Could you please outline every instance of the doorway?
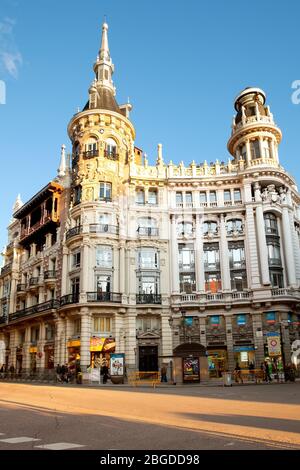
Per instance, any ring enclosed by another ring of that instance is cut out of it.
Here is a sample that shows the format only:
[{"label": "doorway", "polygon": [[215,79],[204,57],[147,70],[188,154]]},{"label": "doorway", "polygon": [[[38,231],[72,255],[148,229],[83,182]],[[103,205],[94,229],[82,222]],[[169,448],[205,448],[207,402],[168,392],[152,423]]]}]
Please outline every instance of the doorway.
[{"label": "doorway", "polygon": [[139,371],[145,372],[148,371],[158,371],[158,347],[156,346],[140,346],[139,349]]}]

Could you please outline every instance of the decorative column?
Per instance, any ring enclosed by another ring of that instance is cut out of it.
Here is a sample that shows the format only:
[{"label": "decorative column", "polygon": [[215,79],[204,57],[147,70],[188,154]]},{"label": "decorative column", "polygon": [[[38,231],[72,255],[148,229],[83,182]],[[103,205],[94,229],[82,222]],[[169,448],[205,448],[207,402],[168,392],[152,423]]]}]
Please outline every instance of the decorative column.
[{"label": "decorative column", "polygon": [[128,310],[125,320],[126,329],[125,348],[125,358],[126,362],[127,370],[138,370],[139,368],[137,361],[138,353],[137,349],[136,332],[136,314],[135,310]]},{"label": "decorative column", "polygon": [[203,245],[202,232],[202,218],[198,213],[196,216],[196,235],[195,250],[196,284],[196,290],[201,293],[205,291],[205,287],[204,266]]},{"label": "decorative column", "polygon": [[124,339],[125,335],[124,322],[124,315],[116,313],[115,312],[114,319],[114,335],[116,346],[116,353],[125,353],[125,348]]},{"label": "decorative column", "polygon": [[229,262],[229,255],[226,229],[225,225],[224,214],[220,214],[220,258],[221,262],[222,284],[222,291],[231,291],[230,267]]},{"label": "decorative column", "polygon": [[121,294],[125,294],[125,275],[126,277],[125,268],[125,248],[123,244],[121,244],[119,250],[119,289]]},{"label": "decorative column", "polygon": [[250,160],[251,162],[251,156],[250,141],[248,140],[247,139],[245,144],[246,146],[246,163],[248,167]]},{"label": "decorative column", "polygon": [[37,343],[37,352],[38,350],[37,359],[37,369],[39,373],[40,374],[45,373],[45,353],[44,349],[46,338],[45,339],[46,333],[45,324],[43,321],[40,323],[39,338],[40,338],[38,342]]},{"label": "decorative column", "polygon": [[80,282],[81,286],[80,291],[80,302],[85,302],[86,300],[86,294],[88,290],[89,270],[89,245],[88,240],[84,239],[83,242],[83,249],[81,253],[82,260],[81,261],[81,271]]},{"label": "decorative column", "polygon": [[25,341],[23,344],[23,359],[22,366],[23,372],[29,372],[30,370],[30,354],[29,350],[31,343],[31,328],[29,325],[27,328],[26,326],[25,337]]},{"label": "decorative column", "polygon": [[68,361],[68,355],[69,357],[68,348],[68,342],[72,337],[74,330],[74,324],[72,320],[72,319],[67,316],[66,315],[65,322],[65,332],[64,351],[64,358],[65,356],[67,363]]},{"label": "decorative column", "polygon": [[292,232],[288,208],[286,206],[282,208],[282,217],[283,239],[284,251],[285,255],[286,267],[288,286],[295,287],[296,285],[296,280],[295,261],[293,251]]},{"label": "decorative column", "polygon": [[63,255],[62,264],[62,269],[61,288],[61,296],[67,295],[68,293],[68,248],[64,246],[62,251]]},{"label": "decorative column", "polygon": [[82,372],[86,372],[87,369],[90,364],[91,359],[90,352],[90,348],[91,326],[91,320],[92,316],[89,312],[89,310],[87,307],[83,307],[80,312],[81,314],[81,331],[80,360],[80,364]]},{"label": "decorative column", "polygon": [[256,313],[258,314],[253,314],[251,315],[253,326],[253,334],[255,349],[255,367],[259,369],[261,364],[264,360],[264,340],[263,331],[262,318],[261,313]]},{"label": "decorative column", "polygon": [[16,368],[16,351],[19,344],[18,337],[18,332],[16,329],[12,331],[10,331],[10,337],[9,344],[10,350],[8,366],[10,367],[12,365]]},{"label": "decorative column", "polygon": [[264,150],[263,147],[263,139],[261,135],[259,138],[259,142],[260,158],[263,160],[261,161],[265,161],[264,151],[262,150]]},{"label": "decorative column", "polygon": [[16,294],[17,290],[18,274],[13,272],[12,274],[11,283],[11,287],[9,301],[9,307],[8,314],[16,311]]},{"label": "decorative column", "polygon": [[172,281],[172,294],[179,293],[179,268],[178,245],[177,241],[176,220],[176,216],[172,214],[171,219],[171,259]]},{"label": "decorative column", "polygon": [[[169,312],[167,311],[166,313],[162,313],[161,318],[161,329],[162,333],[161,338],[162,343],[161,346],[161,350],[162,356],[169,356],[171,357],[173,353],[172,344],[172,331],[168,320],[169,318]],[[165,362],[163,358],[161,362]]]},{"label": "decorative column", "polygon": [[234,370],[235,366],[234,356],[233,345],[232,321],[232,315],[228,316],[225,316],[226,339],[227,345],[228,365],[228,369],[232,371]]},{"label": "decorative column", "polygon": [[117,246],[113,246],[113,287],[112,291],[115,292],[120,292],[119,281],[120,278],[119,273],[119,251]]},{"label": "decorative column", "polygon": [[267,245],[266,241],[265,228],[262,205],[258,205],[255,212],[256,224],[257,239],[258,243],[258,247],[260,266],[261,281],[262,285],[270,285],[270,280],[268,260],[268,252]]},{"label": "decorative column", "polygon": [[55,345],[54,354],[55,358],[54,360],[55,364],[55,368],[57,364],[63,365],[62,364],[64,361],[64,356],[61,354],[62,350],[62,339],[63,341],[62,335],[64,327],[64,321],[61,317],[57,316],[56,315],[55,322]]}]

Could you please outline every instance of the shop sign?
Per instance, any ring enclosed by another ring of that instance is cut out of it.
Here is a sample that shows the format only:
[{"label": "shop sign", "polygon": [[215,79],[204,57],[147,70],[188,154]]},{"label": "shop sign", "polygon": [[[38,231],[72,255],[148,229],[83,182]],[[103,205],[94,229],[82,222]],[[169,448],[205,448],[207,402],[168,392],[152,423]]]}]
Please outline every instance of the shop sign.
[{"label": "shop sign", "polygon": [[199,381],[200,377],[199,370],[199,362],[198,358],[184,358],[183,361],[183,380],[191,382],[192,381]]},{"label": "shop sign", "polygon": [[246,323],[246,315],[244,314],[240,314],[242,315],[237,315],[237,323],[239,326],[247,324]]},{"label": "shop sign", "polygon": [[80,340],[70,340],[72,341],[68,341],[67,346],[68,347],[79,347],[81,343]]},{"label": "shop sign", "polygon": [[220,316],[211,316],[210,319],[210,324],[213,326],[219,326],[220,320]]},{"label": "shop sign", "polygon": [[276,312],[269,312],[267,313],[266,314],[266,319],[267,323],[272,324],[276,322]]},{"label": "shop sign", "polygon": [[106,338],[96,337],[92,337],[90,340],[90,351],[95,352],[100,352],[103,350],[103,346],[105,342]]},{"label": "shop sign", "polygon": [[29,353],[37,353],[37,347],[30,347],[29,349]]},{"label": "shop sign", "polygon": [[116,354],[118,353],[114,353],[110,355],[110,375],[113,376],[123,376],[124,374],[124,363],[125,355],[122,353]]},{"label": "shop sign", "polygon": [[193,324],[193,317],[185,317],[185,326],[192,326]]},{"label": "shop sign", "polygon": [[281,354],[281,350],[280,335],[277,333],[267,333],[267,342],[269,358],[270,357],[280,356]]},{"label": "shop sign", "polygon": [[237,352],[252,351],[256,349],[252,346],[242,346],[236,347],[234,346],[233,348],[234,352]]},{"label": "shop sign", "polygon": [[106,339],[105,343],[103,347],[103,351],[107,352],[112,351],[114,350],[116,345],[115,340],[116,339],[110,338],[106,338]]}]

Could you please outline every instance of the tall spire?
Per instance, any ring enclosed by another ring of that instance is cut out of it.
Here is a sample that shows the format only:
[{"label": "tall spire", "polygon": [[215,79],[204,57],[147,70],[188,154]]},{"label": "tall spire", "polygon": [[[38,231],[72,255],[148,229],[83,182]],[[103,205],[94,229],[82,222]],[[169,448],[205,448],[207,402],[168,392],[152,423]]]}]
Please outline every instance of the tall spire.
[{"label": "tall spire", "polygon": [[61,158],[59,167],[58,172],[58,176],[62,177],[65,176],[66,172],[66,158],[65,151],[66,147],[63,143],[63,145],[61,145]]},{"label": "tall spire", "polygon": [[113,84],[112,77],[114,70],[114,66],[112,60],[110,56],[110,52],[108,42],[108,26],[105,21],[102,26],[102,32],[101,47],[98,54],[96,62],[94,65],[94,69],[96,76],[96,87],[101,86],[110,89],[115,96],[115,88]]},{"label": "tall spire", "polygon": [[22,202],[20,194],[18,194],[15,202],[13,206],[13,213],[14,213],[18,210],[23,206],[23,202]]}]

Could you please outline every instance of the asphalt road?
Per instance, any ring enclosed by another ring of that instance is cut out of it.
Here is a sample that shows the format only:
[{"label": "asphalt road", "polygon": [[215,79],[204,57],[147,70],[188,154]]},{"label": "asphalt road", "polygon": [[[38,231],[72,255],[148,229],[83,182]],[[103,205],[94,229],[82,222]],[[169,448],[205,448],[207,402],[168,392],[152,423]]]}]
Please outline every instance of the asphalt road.
[{"label": "asphalt road", "polygon": [[85,388],[66,384],[54,386],[8,383],[1,382],[0,387],[0,451],[6,449],[47,449],[49,445],[53,449],[76,449],[80,450],[123,449],[206,450],[263,449],[300,449],[300,383],[266,385],[236,386],[231,388],[213,387],[164,388],[164,389],[114,387]]}]

